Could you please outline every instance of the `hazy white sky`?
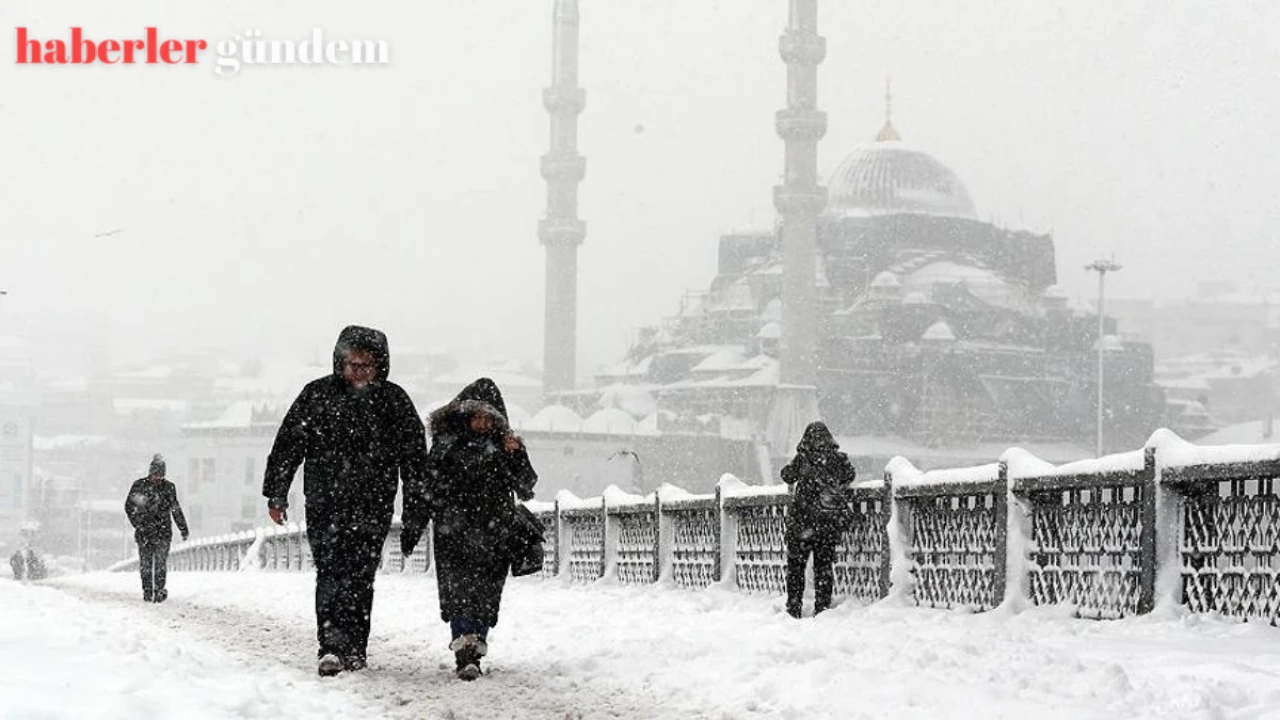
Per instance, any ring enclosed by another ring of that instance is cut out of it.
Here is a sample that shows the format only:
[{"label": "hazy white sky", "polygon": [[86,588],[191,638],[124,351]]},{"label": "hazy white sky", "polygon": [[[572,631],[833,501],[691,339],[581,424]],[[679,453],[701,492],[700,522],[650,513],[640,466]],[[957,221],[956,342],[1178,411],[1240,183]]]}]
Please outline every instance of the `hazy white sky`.
[{"label": "hazy white sky", "polygon": [[[145,349],[170,344],[238,354],[256,347],[273,354],[327,352],[340,326],[353,321],[385,328],[396,348],[464,348],[541,358],[543,259],[535,229],[546,199],[537,159],[547,150],[548,120],[539,98],[550,77],[551,0],[269,0],[161,4],[136,0],[8,0],[0,12],[0,276],[6,325],[16,326],[54,310],[115,327],[114,340]],[[1244,288],[1270,287],[1280,192],[1280,145],[1270,139],[1280,121],[1280,3],[856,1],[824,0],[819,17],[829,56],[820,69],[820,106],[829,113],[830,131],[820,147],[821,167],[829,173],[852,146],[871,139],[883,121],[883,78],[894,77],[896,126],[907,142],[932,152],[962,176],[983,218],[1055,232],[1061,284],[1072,294],[1092,295],[1095,280],[1079,267],[1100,253],[1113,253],[1127,267],[1110,286],[1117,295],[1176,297],[1192,293],[1199,280],[1233,278]],[[771,189],[782,169],[782,147],[771,124],[785,97],[785,72],[776,48],[786,15],[786,0],[583,0],[582,84],[589,96],[579,138],[589,169],[579,197],[589,233],[580,253],[579,367],[585,371],[622,355],[628,332],[674,311],[685,288],[704,288],[714,273],[718,233],[772,223]],[[195,67],[16,67],[13,27],[64,39],[75,24],[97,37],[138,37],[151,24],[167,37],[219,39],[252,28],[272,37],[301,37],[317,26],[333,37],[385,39],[391,46],[390,66],[357,68],[248,68],[236,78],[218,79],[209,63]]]}]

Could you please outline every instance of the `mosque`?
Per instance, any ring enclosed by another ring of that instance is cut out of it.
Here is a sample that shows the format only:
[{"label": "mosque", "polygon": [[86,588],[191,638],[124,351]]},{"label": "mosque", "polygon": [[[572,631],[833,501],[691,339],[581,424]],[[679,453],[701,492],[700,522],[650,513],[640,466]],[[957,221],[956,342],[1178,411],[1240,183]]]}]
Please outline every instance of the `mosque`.
[{"label": "mosque", "polygon": [[[839,436],[898,436],[929,447],[966,446],[989,442],[1091,443],[1096,415],[1096,314],[1072,308],[1057,287],[1053,237],[982,222],[960,177],[928,153],[904,143],[888,119],[874,142],[851,150],[829,180],[830,202],[818,221],[815,284],[819,325],[817,387],[820,415]],[[717,273],[706,291],[688,295],[679,314],[644,332],[622,365],[596,377],[601,386],[629,385],[646,389],[663,409],[685,419],[724,413],[763,428],[779,378],[783,260],[777,231],[722,236]],[[1107,377],[1108,446],[1138,445],[1157,423],[1164,404],[1153,379],[1153,358],[1148,344],[1115,338],[1115,322],[1108,319]]]},{"label": "mosque", "polygon": [[[1053,236],[1002,227],[982,220],[960,176],[930,154],[903,141],[892,122],[891,99],[886,92],[886,121],[873,142],[851,149],[823,187],[816,176],[818,141],[825,135],[827,116],[817,108],[817,68],[825,56],[825,40],[817,32],[817,0],[793,0],[779,49],[788,68],[787,105],[777,116],[777,130],[786,147],[785,182],[773,190],[779,215],[773,228],[720,237],[717,273],[705,290],[686,294],[678,314],[642,331],[619,366],[596,374],[594,391],[573,386],[575,251],[586,235],[585,223],[576,217],[576,186],[585,176],[585,162],[576,152],[576,123],[586,96],[577,86],[577,1],[557,0],[555,81],[544,95],[552,124],[552,149],[542,162],[549,200],[539,234],[547,248],[546,401],[589,415],[602,407],[629,412],[657,433],[712,434],[764,446],[770,458],[783,458],[802,423],[821,417],[841,437],[879,439],[885,449],[958,449],[943,458],[963,463],[967,449],[1016,444],[1056,448],[1057,460],[1074,459],[1093,443],[1097,405],[1098,318],[1095,311],[1071,307],[1058,287]],[[1160,421],[1165,402],[1154,379],[1151,345],[1118,336],[1115,321],[1107,317],[1102,339],[1108,381],[1104,409],[1107,449],[1139,445]]]}]

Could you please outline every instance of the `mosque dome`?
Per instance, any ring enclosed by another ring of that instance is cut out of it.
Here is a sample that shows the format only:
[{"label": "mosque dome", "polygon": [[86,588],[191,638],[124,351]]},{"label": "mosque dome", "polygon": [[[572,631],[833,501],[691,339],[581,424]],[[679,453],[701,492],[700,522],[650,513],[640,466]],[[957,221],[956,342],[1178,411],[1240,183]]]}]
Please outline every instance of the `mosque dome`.
[{"label": "mosque dome", "polygon": [[837,217],[859,217],[910,213],[976,219],[977,214],[968,190],[954,172],[930,154],[904,144],[888,116],[874,143],[857,147],[848,154],[829,179],[829,197],[826,214]]},{"label": "mosque dome", "polygon": [[930,154],[909,147],[898,141],[882,141],[856,148],[847,156],[830,178],[827,214],[834,216],[867,216],[911,213],[977,219],[976,211],[967,189],[956,174]]}]

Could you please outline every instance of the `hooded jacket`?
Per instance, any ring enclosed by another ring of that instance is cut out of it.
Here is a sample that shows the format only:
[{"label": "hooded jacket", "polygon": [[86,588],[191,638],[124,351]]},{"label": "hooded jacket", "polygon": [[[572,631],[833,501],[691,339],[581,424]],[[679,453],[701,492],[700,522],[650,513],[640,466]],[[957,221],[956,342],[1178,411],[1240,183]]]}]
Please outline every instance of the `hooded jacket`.
[{"label": "hooded jacket", "polygon": [[175,485],[166,479],[153,480],[149,476],[133,481],[127,495],[124,507],[127,518],[135,530],[135,539],[139,542],[170,542],[172,538],[172,524],[176,522],[183,537],[187,537],[189,533],[187,522],[178,500]]},{"label": "hooded jacket", "polygon": [[[483,377],[462,390],[454,400],[433,412],[429,417],[432,440],[424,483],[417,492],[406,495],[401,551],[412,550],[428,520],[433,520],[433,536],[442,620],[465,618],[496,626],[502,593],[509,565],[505,544],[514,527],[514,495],[522,500],[532,499],[537,475],[523,446],[511,451],[504,448],[504,437],[510,432],[505,405],[495,382]],[[488,418],[491,429],[479,434],[470,428],[470,419],[477,413]]]},{"label": "hooded jacket", "polygon": [[844,530],[833,516],[821,508],[821,497],[825,489],[847,490],[856,479],[856,472],[846,453],[839,450],[838,443],[823,422],[813,422],[807,426],[794,458],[781,471],[782,478],[795,492],[786,516],[785,533],[788,544],[809,540],[833,544],[838,542]]},{"label": "hooded jacket", "polygon": [[[272,506],[287,507],[287,496],[297,469],[302,465],[308,524],[339,523],[385,534],[390,526],[399,480],[408,487],[419,482],[426,458],[425,429],[413,403],[404,389],[389,380],[390,358],[386,335],[379,330],[353,325],[343,329],[334,348],[332,373],[307,383],[284,417],[266,463],[262,492]],[[343,361],[350,350],[365,350],[374,357],[375,379],[359,391],[342,376]]]}]

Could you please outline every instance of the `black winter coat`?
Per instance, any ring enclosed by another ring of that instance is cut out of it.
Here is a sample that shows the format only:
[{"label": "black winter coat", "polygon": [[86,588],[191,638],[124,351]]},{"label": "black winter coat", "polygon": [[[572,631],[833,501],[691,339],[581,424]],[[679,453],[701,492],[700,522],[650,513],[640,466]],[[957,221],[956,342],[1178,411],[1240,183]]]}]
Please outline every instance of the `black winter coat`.
[{"label": "black winter coat", "polygon": [[149,478],[142,478],[133,482],[126,498],[124,507],[126,515],[135,530],[135,540],[139,542],[172,541],[172,523],[176,523],[185,538],[189,532],[187,523],[177,497],[175,484],[167,480],[156,481]]},{"label": "black winter coat", "polygon": [[[452,402],[432,413],[430,418],[432,438],[425,481],[419,492],[406,496],[404,519],[407,533],[420,532],[428,519],[434,520],[433,535],[441,615],[444,621],[460,618],[475,620],[492,627],[497,624],[502,593],[509,568],[509,559],[502,549],[513,527],[514,495],[523,500],[532,499],[537,476],[523,446],[513,451],[505,450],[502,437],[509,432],[502,395],[492,381],[484,377],[465,388]],[[478,412],[489,417],[493,429],[480,435],[468,427],[469,418]]]},{"label": "black winter coat", "polygon": [[793,489],[794,495],[786,517],[785,535],[788,545],[803,541],[834,545],[838,543],[845,529],[839,520],[821,508],[820,498],[825,488],[833,488],[847,494],[849,488],[856,479],[856,472],[846,453],[839,451],[838,445],[823,423],[811,423],[798,447],[796,457],[781,470],[782,479]]},{"label": "black winter coat", "polygon": [[[388,380],[390,360],[386,336],[379,331],[351,325],[342,331],[333,354],[333,374],[308,382],[283,418],[266,464],[262,493],[273,506],[287,507],[286,499],[296,471],[302,465],[308,528],[337,524],[347,529],[386,536],[390,528],[398,484],[419,485],[426,458],[425,428],[410,397],[400,386]],[[356,390],[342,377],[342,363],[348,349],[366,350],[373,355],[376,366],[375,379],[363,390]]]}]

